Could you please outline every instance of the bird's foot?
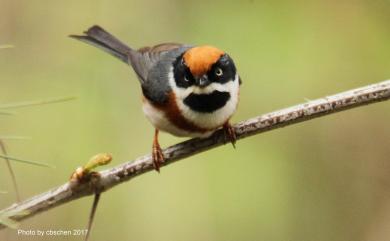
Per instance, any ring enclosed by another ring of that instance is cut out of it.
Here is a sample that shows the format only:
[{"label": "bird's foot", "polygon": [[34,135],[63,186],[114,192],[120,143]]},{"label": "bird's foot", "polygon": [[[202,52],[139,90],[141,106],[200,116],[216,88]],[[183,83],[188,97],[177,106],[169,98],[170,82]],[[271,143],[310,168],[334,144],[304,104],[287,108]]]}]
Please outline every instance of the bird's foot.
[{"label": "bird's foot", "polygon": [[160,172],[160,168],[161,164],[163,164],[165,160],[163,153],[158,141],[158,130],[156,130],[154,139],[153,143],[152,152],[152,156],[154,169],[158,172]]},{"label": "bird's foot", "polygon": [[160,172],[160,167],[164,162],[164,158],[161,147],[158,145],[153,145],[152,152],[153,163],[154,169],[158,172]]}]

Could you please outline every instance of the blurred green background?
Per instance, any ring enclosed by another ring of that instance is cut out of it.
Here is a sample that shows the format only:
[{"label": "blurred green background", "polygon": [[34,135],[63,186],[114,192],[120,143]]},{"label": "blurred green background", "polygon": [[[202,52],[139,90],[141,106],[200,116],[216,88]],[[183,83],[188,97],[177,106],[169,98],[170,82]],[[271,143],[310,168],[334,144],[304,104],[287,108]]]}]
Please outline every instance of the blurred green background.
[{"label": "blurred green background", "polygon": [[[243,80],[240,105],[233,122],[299,103],[390,78],[390,0],[295,1],[265,1],[255,0],[233,1],[143,1],[139,0],[39,1],[0,0],[0,44],[13,44],[16,48],[0,50],[0,103],[5,103],[65,96],[79,96],[76,101],[19,109],[15,116],[0,116],[0,135],[15,135],[32,136],[31,140],[6,141],[10,155],[33,160],[45,161],[58,167],[51,169],[13,163],[22,196],[26,198],[63,183],[68,179],[72,171],[98,152],[113,153],[113,166],[145,154],[151,150],[153,129],[143,115],[140,105],[141,90],[133,72],[129,67],[103,52],[66,37],[70,34],[77,34],[98,23],[134,48],[169,41],[197,44],[211,44],[227,51],[234,59]],[[162,169],[161,174],[151,172],[113,189],[102,196],[90,240],[134,240],[139,241],[260,240],[303,241],[388,240],[390,233],[390,102],[385,102],[344,112],[252,137],[239,142],[236,151],[229,145],[206,152]],[[86,225],[92,197],[75,201],[29,219],[21,224],[20,229],[60,230],[83,229]],[[0,207],[6,207],[16,200],[5,163],[0,163],[0,190],[6,190],[9,194],[0,194]],[[17,230],[0,230],[0,240],[82,240],[83,236],[49,237],[17,236]],[[163,133],[160,144],[165,147],[183,140]]]}]

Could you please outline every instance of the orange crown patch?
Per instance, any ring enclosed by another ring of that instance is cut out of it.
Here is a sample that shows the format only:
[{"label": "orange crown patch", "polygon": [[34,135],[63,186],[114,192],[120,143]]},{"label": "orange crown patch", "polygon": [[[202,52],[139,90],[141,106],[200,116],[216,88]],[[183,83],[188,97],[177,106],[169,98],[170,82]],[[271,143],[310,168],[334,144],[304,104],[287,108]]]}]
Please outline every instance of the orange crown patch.
[{"label": "orange crown patch", "polygon": [[199,47],[194,47],[188,50],[183,56],[185,63],[188,67],[193,75],[198,77],[201,76],[209,71],[214,63],[216,63],[220,57],[224,54],[224,52],[214,47],[210,46],[197,46]]}]

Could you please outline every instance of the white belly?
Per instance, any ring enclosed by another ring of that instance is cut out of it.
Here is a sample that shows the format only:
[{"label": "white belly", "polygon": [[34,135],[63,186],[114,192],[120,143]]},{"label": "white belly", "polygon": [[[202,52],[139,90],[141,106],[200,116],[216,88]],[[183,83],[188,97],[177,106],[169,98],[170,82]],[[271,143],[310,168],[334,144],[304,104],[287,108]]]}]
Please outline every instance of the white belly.
[{"label": "white belly", "polygon": [[169,121],[164,112],[159,109],[156,108],[152,105],[146,100],[143,103],[143,111],[145,115],[155,128],[179,137],[206,137],[211,135],[214,131],[206,132],[207,133],[201,132],[203,133],[197,132],[190,132],[179,128]]}]

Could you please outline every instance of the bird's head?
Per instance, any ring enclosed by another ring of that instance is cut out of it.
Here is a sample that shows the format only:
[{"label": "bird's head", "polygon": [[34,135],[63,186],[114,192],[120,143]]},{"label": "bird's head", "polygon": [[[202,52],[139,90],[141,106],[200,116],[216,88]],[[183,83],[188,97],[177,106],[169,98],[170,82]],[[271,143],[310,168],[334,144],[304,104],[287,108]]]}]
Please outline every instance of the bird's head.
[{"label": "bird's head", "polygon": [[227,53],[217,48],[205,45],[207,46],[199,46],[190,48],[181,55],[174,64],[174,77],[177,87],[184,88],[192,88],[196,92],[202,93],[211,91],[210,86],[214,83],[218,85],[223,85],[231,81],[235,81],[237,77],[236,72],[236,68],[233,61]]}]

